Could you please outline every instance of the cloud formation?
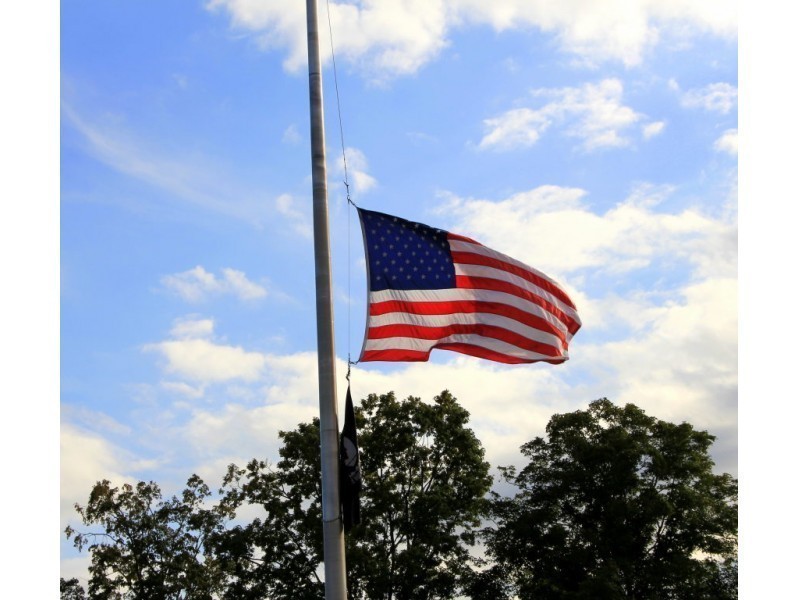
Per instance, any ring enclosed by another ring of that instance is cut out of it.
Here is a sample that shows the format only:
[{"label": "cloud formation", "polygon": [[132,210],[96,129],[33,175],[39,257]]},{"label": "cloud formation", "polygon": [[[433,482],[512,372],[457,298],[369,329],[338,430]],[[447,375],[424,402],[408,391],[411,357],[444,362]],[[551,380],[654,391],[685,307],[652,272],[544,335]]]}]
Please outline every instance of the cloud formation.
[{"label": "cloud formation", "polygon": [[[368,173],[368,162],[364,153],[359,149],[352,147],[345,148],[347,174],[354,191],[359,194],[364,194],[377,186],[377,180]],[[344,175],[345,171],[343,158],[340,156],[336,163],[337,172]]]},{"label": "cloud formation", "polygon": [[165,152],[162,141],[155,139],[146,140],[121,126],[118,118],[105,116],[101,118],[94,116],[90,110],[79,110],[62,100],[63,123],[68,124],[80,135],[88,153],[99,161],[118,172],[143,182],[167,193],[167,198],[176,199],[198,208],[242,220],[256,225],[266,221],[263,201],[250,191],[242,188],[237,178],[229,175],[218,157],[211,157]]},{"label": "cloud formation", "polygon": [[[448,46],[451,34],[460,28],[489,26],[498,31],[513,29],[537,29],[554,36],[563,50],[588,63],[616,61],[630,67],[641,63],[647,51],[665,38],[683,39],[692,35],[707,35],[735,39],[737,31],[737,10],[735,4],[721,0],[609,0],[601,3],[591,0],[572,0],[568,2],[551,2],[547,0],[391,0],[335,1],[328,4],[337,55],[346,59],[368,77],[379,82],[400,75],[411,74],[436,57]],[[284,68],[298,72],[306,62],[305,10],[302,3],[287,3],[280,0],[211,0],[206,5],[209,10],[227,13],[236,29],[251,33],[263,49],[285,51]],[[328,28],[320,25],[321,47],[330,48]],[[320,7],[320,24],[326,21],[325,8]]]},{"label": "cloud formation", "polygon": [[230,268],[223,268],[220,278],[209,272],[199,265],[184,272],[162,276],[161,281],[163,286],[189,302],[201,302],[213,296],[229,294],[243,300],[253,300],[262,298],[267,295],[267,289],[249,280],[243,272]]},{"label": "cloud formation", "polygon": [[719,260],[727,264],[726,274],[731,273],[729,262],[736,259],[735,225],[705,214],[698,209],[688,208],[677,214],[658,211],[658,204],[672,192],[669,188],[642,187],[634,191],[628,198],[601,214],[594,212],[585,200],[586,192],[580,189],[555,186],[541,186],[499,201],[450,197],[439,211],[453,222],[451,230],[473,237],[485,244],[545,271],[573,277],[588,269],[598,272],[619,274],[642,268],[659,259],[681,260],[699,269],[706,257],[724,253]]},{"label": "cloud formation", "polygon": [[642,134],[644,139],[646,140],[661,134],[666,127],[666,123],[662,121],[647,123],[642,129]]},{"label": "cloud formation", "polygon": [[[618,403],[632,402],[660,419],[689,422],[721,437],[715,454],[721,470],[736,471],[737,334],[736,233],[735,216],[711,216],[693,208],[674,213],[658,209],[672,189],[643,187],[604,213],[592,212],[582,189],[543,186],[498,201],[450,198],[439,207],[453,222],[447,226],[544,270],[571,290],[585,324],[573,341],[570,362],[558,367],[535,365],[512,367],[441,352],[425,364],[359,365],[353,371],[354,397],[394,390],[401,398],[411,394],[429,400],[447,386],[472,414],[472,425],[493,465],[518,463],[518,446],[542,432],[552,414],[584,408],[590,400],[605,396]],[[172,336],[195,329],[198,339],[171,339],[150,346],[166,360],[161,364],[177,392],[179,383],[190,393],[198,387],[237,382],[249,390],[240,401],[228,394],[224,403],[192,407],[190,417],[173,433],[209,461],[277,453],[274,433],[316,416],[316,356],[312,351],[287,355],[267,354],[208,340],[209,326],[201,319],[188,319],[175,325]],[[664,281],[655,285],[640,281],[634,272],[655,261],[662,261]],[[342,383],[347,364],[337,361],[338,377]],[[209,476],[218,476],[203,459]]]},{"label": "cloud formation", "polygon": [[714,146],[715,150],[727,153],[734,156],[738,155],[738,129],[729,129],[722,134],[716,141]]},{"label": "cloud formation", "polygon": [[260,377],[266,361],[262,354],[245,350],[238,346],[220,344],[204,339],[185,339],[181,340],[169,340],[145,346],[145,350],[159,353],[166,362],[164,368],[167,373],[178,375],[198,383],[214,383],[235,380],[254,381]]},{"label": "cloud formation", "polygon": [[[563,125],[565,134],[580,140],[582,148],[587,151],[631,145],[632,139],[628,133],[634,125],[643,121],[646,117],[622,103],[623,85],[619,79],[608,78],[596,84],[588,83],[582,86],[553,89],[536,89],[531,94],[537,98],[544,97],[552,100],[539,108],[516,108],[484,121],[487,132],[478,145],[479,149],[511,150],[533,146],[550,127]],[[664,125],[656,122],[643,125],[643,133],[646,140],[659,132]]]},{"label": "cloud formation", "polygon": [[[451,221],[446,228],[469,236],[536,267],[566,285],[575,300],[585,325],[571,343],[571,358],[565,369],[548,370],[555,379],[544,395],[563,396],[562,402],[587,401],[605,395],[615,402],[633,402],[657,417],[670,420],[685,420],[725,438],[720,457],[727,469],[735,468],[735,438],[737,407],[737,230],[735,214],[708,214],[695,207],[673,213],[659,207],[674,191],[668,188],[642,187],[614,207],[601,213],[592,211],[581,189],[544,186],[498,201],[450,198],[440,209]],[[640,280],[637,270],[658,263],[659,281]],[[530,398],[540,398],[543,390],[532,390]],[[604,336],[611,330],[616,331],[613,340]],[[582,381],[573,379],[580,372]]]},{"label": "cloud formation", "polygon": [[738,88],[727,83],[720,82],[710,84],[702,88],[693,89],[689,90],[682,94],[681,101],[682,106],[690,108],[699,108],[707,111],[725,115],[735,109],[738,101]]},{"label": "cloud formation", "polygon": [[291,226],[293,231],[305,239],[312,239],[313,233],[313,229],[309,213],[300,209],[296,200],[291,194],[282,194],[276,198],[275,204],[277,211],[287,219]]},{"label": "cloud formation", "polygon": [[92,486],[101,479],[108,479],[117,485],[129,479],[129,470],[133,466],[131,456],[98,433],[93,433],[66,423],[61,425],[60,440],[61,503],[61,527],[65,527],[67,523],[76,521],[74,503],[85,504]]}]

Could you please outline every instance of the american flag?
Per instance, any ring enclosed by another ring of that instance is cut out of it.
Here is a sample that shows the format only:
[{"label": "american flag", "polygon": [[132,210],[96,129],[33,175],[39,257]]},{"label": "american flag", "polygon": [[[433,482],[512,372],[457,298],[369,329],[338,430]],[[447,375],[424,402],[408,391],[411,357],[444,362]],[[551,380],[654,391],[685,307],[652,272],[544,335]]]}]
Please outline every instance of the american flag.
[{"label": "american flag", "polygon": [[582,324],[573,302],[557,283],[539,271],[466,237],[378,212],[359,209],[368,267],[369,303],[366,336],[359,361],[427,361],[434,347],[504,363],[561,362],[568,360],[568,344]]}]

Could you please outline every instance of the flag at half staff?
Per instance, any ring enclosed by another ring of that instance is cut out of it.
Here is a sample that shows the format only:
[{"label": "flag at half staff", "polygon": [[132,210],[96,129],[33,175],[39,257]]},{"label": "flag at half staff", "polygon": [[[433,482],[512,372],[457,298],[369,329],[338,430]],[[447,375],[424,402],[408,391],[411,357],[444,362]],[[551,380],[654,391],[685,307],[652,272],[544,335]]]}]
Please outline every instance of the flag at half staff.
[{"label": "flag at half staff", "polygon": [[563,362],[568,359],[568,344],[582,324],[573,302],[557,283],[539,271],[466,237],[378,212],[358,209],[363,232],[368,271],[369,303],[366,336],[359,361],[427,361],[434,347],[504,363]]}]

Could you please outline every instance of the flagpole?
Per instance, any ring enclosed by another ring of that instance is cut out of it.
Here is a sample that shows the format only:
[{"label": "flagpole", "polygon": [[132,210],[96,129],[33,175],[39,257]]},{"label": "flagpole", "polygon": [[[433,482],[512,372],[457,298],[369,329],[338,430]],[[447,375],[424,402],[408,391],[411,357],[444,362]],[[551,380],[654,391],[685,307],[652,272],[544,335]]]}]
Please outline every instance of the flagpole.
[{"label": "flagpole", "polygon": [[317,332],[319,387],[323,539],[325,586],[325,600],[346,600],[346,581],[344,540],[339,489],[339,447],[336,384],[330,249],[328,220],[322,76],[319,52],[319,36],[316,0],[306,0],[307,22],[313,202],[314,246],[316,282]]}]

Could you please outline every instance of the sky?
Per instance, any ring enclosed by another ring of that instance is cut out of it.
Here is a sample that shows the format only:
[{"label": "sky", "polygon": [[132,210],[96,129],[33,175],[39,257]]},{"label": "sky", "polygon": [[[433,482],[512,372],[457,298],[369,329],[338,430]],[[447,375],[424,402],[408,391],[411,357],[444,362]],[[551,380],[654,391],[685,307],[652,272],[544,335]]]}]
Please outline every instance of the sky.
[{"label": "sky", "polygon": [[[543,271],[568,290],[583,320],[566,363],[508,366],[436,350],[428,363],[365,363],[352,367],[353,398],[390,391],[427,400],[446,388],[472,413],[470,423],[493,466],[521,463],[520,444],[542,435],[552,414],[580,410],[599,397],[636,405],[660,420],[688,422],[718,438],[711,450],[718,471],[738,476],[739,313],[738,20],[735,3],[713,0],[540,1],[536,0],[355,0],[320,4],[330,220],[340,410],[344,403],[346,361],[359,355],[365,324],[365,264],[358,221],[346,195],[359,205],[466,235]],[[85,502],[93,482],[153,480],[174,494],[193,472],[217,487],[228,463],[277,458],[278,434],[318,415],[305,3],[268,0],[62,2],[60,6],[58,113],[58,237],[60,529],[77,523],[72,505]],[[61,576],[84,578],[88,559],[61,536]]]}]

